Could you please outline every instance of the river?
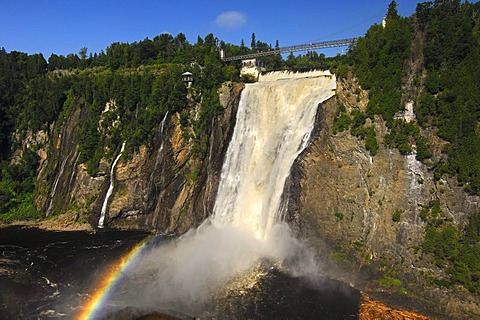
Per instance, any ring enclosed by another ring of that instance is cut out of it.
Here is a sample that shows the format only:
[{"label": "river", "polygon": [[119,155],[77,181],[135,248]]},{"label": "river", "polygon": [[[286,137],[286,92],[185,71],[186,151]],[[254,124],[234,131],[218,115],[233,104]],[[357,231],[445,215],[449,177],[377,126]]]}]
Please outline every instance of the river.
[{"label": "river", "polygon": [[[150,237],[149,246],[151,251],[177,239],[159,236],[151,238],[150,234],[143,232],[106,230],[95,233],[71,231],[67,232],[44,231],[31,228],[11,227],[0,230],[0,319],[73,319],[78,318],[111,267],[119,263],[121,258],[139,243]],[[125,276],[118,278],[107,299],[97,306],[98,310],[88,315],[89,319],[135,319],[150,315],[170,314],[180,318],[190,319],[194,317],[205,319],[213,318],[252,319],[355,319],[360,296],[357,291],[342,283],[324,278],[318,279],[315,284],[303,277],[294,277],[273,262],[264,260],[249,270],[237,276],[205,300],[204,309],[195,314],[189,314],[174,308],[155,309],[155,304],[148,306],[141,306],[136,303],[129,304],[130,294],[142,296],[143,285],[148,276],[144,275],[140,278],[131,275],[137,274],[124,270]],[[128,270],[139,270],[133,263]]]}]

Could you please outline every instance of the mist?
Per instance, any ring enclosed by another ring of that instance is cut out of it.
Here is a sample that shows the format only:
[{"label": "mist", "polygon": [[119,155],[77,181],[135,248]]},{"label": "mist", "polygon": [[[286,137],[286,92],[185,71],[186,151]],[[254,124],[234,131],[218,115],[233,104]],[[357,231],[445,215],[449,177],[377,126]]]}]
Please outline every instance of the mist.
[{"label": "mist", "polygon": [[234,277],[239,277],[267,259],[276,267],[284,269],[293,277],[304,277],[314,281],[320,277],[320,268],[316,261],[314,253],[294,237],[290,228],[282,219],[282,195],[285,183],[294,161],[307,145],[314,123],[318,104],[333,96],[336,83],[335,78],[327,71],[313,71],[306,73],[272,73],[256,84],[247,85],[242,94],[238,109],[236,126],[225,159],[213,214],[199,227],[176,239],[153,246],[143,254],[141,260],[125,272],[123,284],[110,300],[111,305],[119,308],[122,304],[144,308],[154,308],[162,310],[173,310],[192,315],[214,312],[211,301],[219,289]]},{"label": "mist", "polygon": [[320,271],[308,249],[294,238],[290,229],[285,223],[280,223],[274,226],[268,236],[262,239],[256,237],[251,230],[228,225],[224,226],[217,226],[208,220],[197,229],[193,230],[177,239],[163,242],[151,248],[144,253],[141,260],[126,271],[123,276],[120,292],[115,293],[120,297],[112,297],[111,301],[124,301],[114,307],[131,306],[142,308],[154,308],[165,311],[173,310],[192,315],[202,314],[211,307],[210,304],[218,289],[227,283],[231,278],[240,276],[266,259],[292,271],[293,276],[310,275],[314,274],[319,275]]}]

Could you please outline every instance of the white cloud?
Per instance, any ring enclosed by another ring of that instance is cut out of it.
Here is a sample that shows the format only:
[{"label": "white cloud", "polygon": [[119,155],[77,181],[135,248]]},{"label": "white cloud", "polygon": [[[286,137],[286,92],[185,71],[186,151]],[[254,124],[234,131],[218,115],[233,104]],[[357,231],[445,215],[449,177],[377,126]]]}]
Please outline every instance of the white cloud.
[{"label": "white cloud", "polygon": [[224,27],[232,29],[241,27],[243,25],[247,22],[247,19],[245,15],[239,12],[235,11],[229,11],[222,13],[216,17],[215,22],[216,26]]}]

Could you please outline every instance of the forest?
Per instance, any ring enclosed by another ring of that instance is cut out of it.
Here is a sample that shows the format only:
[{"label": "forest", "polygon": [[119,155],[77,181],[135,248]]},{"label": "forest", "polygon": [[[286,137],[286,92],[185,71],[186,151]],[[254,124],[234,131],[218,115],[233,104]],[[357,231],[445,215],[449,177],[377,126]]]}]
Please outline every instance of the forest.
[{"label": "forest", "polygon": [[[240,46],[225,43],[211,34],[198,38],[195,44],[189,43],[183,33],[174,36],[165,34],[133,43],[113,43],[102,52],[87,55],[88,48],[81,48],[78,54],[59,55],[53,54],[46,61],[42,54],[30,54],[14,51],[7,53],[3,47],[0,51],[0,87],[2,93],[0,97],[0,217],[5,221],[20,218],[33,218],[43,216],[32,204],[35,188],[35,178],[39,160],[35,150],[22,150],[22,156],[11,162],[13,152],[19,148],[23,139],[30,134],[43,130],[51,134],[61,126],[63,120],[74,106],[81,105],[83,112],[79,139],[80,163],[86,163],[89,174],[95,175],[100,160],[106,149],[108,158],[117,150],[123,141],[127,141],[127,154],[132,154],[136,148],[150,142],[158,123],[167,112],[179,112],[184,124],[193,125],[195,149],[200,157],[207,147],[207,125],[221,110],[217,90],[224,81],[242,81],[239,76],[240,63],[225,64],[220,58],[220,50],[224,50],[227,55],[232,55],[270,50],[272,46],[260,41],[252,34],[251,47],[246,47],[242,41]],[[292,53],[285,62],[280,55],[265,58],[270,70],[288,68],[329,68],[329,63],[323,54],[314,52],[295,57]],[[189,121],[185,110],[188,106],[187,91],[180,75],[187,70],[193,73],[195,78],[191,91],[201,105],[200,119]],[[108,114],[109,119],[101,119],[102,128],[97,127],[106,104],[114,100],[116,109]]]},{"label": "forest", "polygon": [[[35,150],[25,149],[17,152],[23,139],[42,130],[52,135],[75,105],[82,107],[82,123],[79,136],[80,162],[86,163],[89,174],[95,175],[101,157],[113,157],[123,141],[127,141],[127,154],[131,154],[142,145],[150,143],[158,123],[167,112],[179,112],[183,125],[192,125],[196,154],[204,157],[208,139],[208,123],[222,111],[217,90],[226,81],[245,81],[239,77],[240,62],[227,64],[220,59],[220,50],[224,50],[226,56],[272,50],[272,45],[258,40],[253,32],[250,46],[228,44],[209,34],[192,45],[181,32],[175,36],[164,34],[132,43],[113,43],[99,53],[88,53],[87,47],[66,56],[53,54],[46,60],[42,54],[30,54],[0,49],[0,217],[4,221],[42,217],[34,205],[36,174],[39,158]],[[340,108],[335,119],[335,132],[347,131],[365,141],[365,147],[374,156],[379,148],[373,127],[365,120],[381,117],[389,129],[384,148],[396,148],[403,154],[414,154],[440,179],[446,175],[456,177],[459,184],[471,195],[480,195],[480,3],[456,0],[438,0],[419,3],[414,14],[408,18],[399,16],[396,2],[392,1],[386,11],[385,25],[375,23],[345,55],[330,57],[314,52],[283,57],[279,55],[264,57],[268,70],[330,68],[340,80],[354,73],[363,88],[370,93],[366,112],[348,112]],[[479,214],[474,215],[464,230],[454,228],[444,216],[435,202],[424,208],[422,219],[428,224],[423,251],[435,256],[436,262],[450,270],[450,278],[439,281],[445,285],[461,283],[474,292],[480,292]],[[432,131],[446,143],[440,156],[434,156],[426,136],[426,131]],[[188,119],[187,89],[192,91],[191,97],[201,104],[200,117],[196,120]],[[408,123],[398,117],[408,100],[414,101],[417,121]],[[186,89],[180,75],[187,70],[193,73],[195,78],[192,88]],[[106,118],[102,116],[106,103],[115,101],[115,108]],[[407,66],[412,60],[419,65],[413,71]],[[407,76],[412,76],[413,84],[406,83]]]}]

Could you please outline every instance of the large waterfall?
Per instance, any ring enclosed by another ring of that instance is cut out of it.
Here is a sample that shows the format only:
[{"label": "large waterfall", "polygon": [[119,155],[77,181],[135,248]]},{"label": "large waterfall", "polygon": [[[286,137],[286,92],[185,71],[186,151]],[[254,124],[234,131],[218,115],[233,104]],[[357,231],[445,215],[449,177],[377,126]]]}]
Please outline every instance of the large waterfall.
[{"label": "large waterfall", "polygon": [[308,141],[313,127],[318,104],[332,96],[335,89],[335,78],[328,72],[315,71],[307,73],[275,72],[262,77],[258,83],[246,87],[242,94],[237,116],[237,122],[222,171],[222,176],[214,210],[214,223],[221,225],[230,224],[234,226],[248,228],[255,232],[257,237],[265,238],[275,223],[281,221],[280,203],[285,181],[289,174],[291,166]]},{"label": "large waterfall", "polygon": [[242,94],[233,135],[225,160],[213,214],[198,228],[189,232],[178,239],[152,249],[144,255],[129,276],[132,280],[144,279],[139,289],[129,287],[122,289],[122,298],[115,298],[142,307],[152,307],[177,310],[191,314],[202,314],[219,288],[230,280],[255,266],[261,261],[266,260],[283,265],[292,274],[319,273],[315,266],[307,271],[313,259],[304,259],[303,246],[293,236],[287,224],[282,222],[281,201],[285,182],[294,161],[306,146],[313,127],[318,105],[334,95],[336,84],[335,77],[327,71],[314,71],[306,73],[275,72],[262,77],[256,84],[247,84]]}]

